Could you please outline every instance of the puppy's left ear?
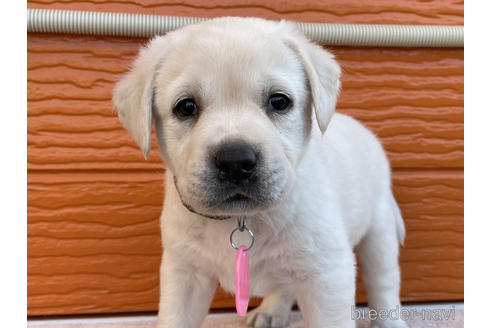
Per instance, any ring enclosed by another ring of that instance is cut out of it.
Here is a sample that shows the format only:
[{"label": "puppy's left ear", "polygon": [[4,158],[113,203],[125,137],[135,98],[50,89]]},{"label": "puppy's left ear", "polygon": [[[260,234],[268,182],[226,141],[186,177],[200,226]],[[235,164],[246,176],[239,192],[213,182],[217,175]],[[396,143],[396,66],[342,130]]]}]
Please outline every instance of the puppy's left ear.
[{"label": "puppy's left ear", "polygon": [[168,42],[165,36],[161,36],[155,38],[145,47],[140,50],[138,57],[134,62],[130,71],[116,85],[113,91],[113,105],[117,110],[120,121],[142,151],[145,158],[147,159],[151,146],[151,138],[154,77],[159,62],[165,53]]},{"label": "puppy's left ear", "polygon": [[308,79],[314,109],[318,125],[322,133],[325,132],[334,113],[340,85],[340,79],[341,71],[340,67],[336,61],[334,55],[325,50],[320,46],[310,41],[296,28],[294,24],[290,25],[291,30],[286,40],[287,44],[298,55]]}]

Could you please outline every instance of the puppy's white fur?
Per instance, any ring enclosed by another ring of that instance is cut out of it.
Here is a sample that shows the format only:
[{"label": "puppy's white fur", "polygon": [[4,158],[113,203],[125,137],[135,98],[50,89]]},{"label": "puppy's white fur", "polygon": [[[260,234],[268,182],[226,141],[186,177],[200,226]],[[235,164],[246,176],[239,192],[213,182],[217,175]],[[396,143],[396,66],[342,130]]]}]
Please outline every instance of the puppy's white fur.
[{"label": "puppy's white fur", "polygon": [[[339,83],[340,68],[331,54],[309,41],[289,22],[274,22],[252,18],[221,18],[189,26],[154,39],[141,51],[130,72],[116,86],[113,99],[122,123],[147,156],[150,149],[151,121],[155,124],[160,152],[168,168],[165,174],[166,192],[161,222],[164,251],[161,269],[161,288],[158,327],[199,327],[208,310],[218,279],[222,287],[233,293],[235,251],[229,243],[229,235],[237,224],[235,219],[213,220],[205,216],[234,217],[247,215],[249,228],[255,233],[255,245],[250,251],[251,294],[265,298],[261,306],[250,313],[248,323],[255,327],[284,327],[294,299],[298,301],[307,327],[356,327],[350,316],[355,295],[355,249],[360,259],[370,306],[378,310],[395,308],[399,303],[399,288],[398,243],[404,240],[404,224],[391,190],[390,168],[382,147],[375,136],[352,118],[334,112]],[[262,179],[254,200],[245,205],[224,207],[219,185],[209,163],[211,149],[229,140],[241,140],[257,146],[262,155]],[[284,92],[290,96],[293,106],[286,114],[272,114],[265,111],[265,97],[273,92]],[[183,97],[192,97],[200,103],[198,118],[180,120],[173,113],[173,106]],[[402,320],[373,321],[374,327],[406,327]],[[246,234],[238,234],[238,242],[249,243]]]}]

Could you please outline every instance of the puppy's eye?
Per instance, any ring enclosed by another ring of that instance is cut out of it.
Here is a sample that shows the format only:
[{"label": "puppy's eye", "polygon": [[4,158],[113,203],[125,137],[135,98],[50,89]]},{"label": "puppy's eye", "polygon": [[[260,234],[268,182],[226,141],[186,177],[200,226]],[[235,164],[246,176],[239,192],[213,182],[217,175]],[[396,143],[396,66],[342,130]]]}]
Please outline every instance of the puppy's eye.
[{"label": "puppy's eye", "polygon": [[181,100],[176,104],[176,105],[173,110],[174,114],[180,118],[184,119],[196,115],[198,107],[193,98],[186,98]]},{"label": "puppy's eye", "polygon": [[286,111],[290,106],[291,102],[289,98],[284,94],[280,93],[276,93],[272,95],[271,95],[268,101],[268,108],[270,111],[281,112]]}]

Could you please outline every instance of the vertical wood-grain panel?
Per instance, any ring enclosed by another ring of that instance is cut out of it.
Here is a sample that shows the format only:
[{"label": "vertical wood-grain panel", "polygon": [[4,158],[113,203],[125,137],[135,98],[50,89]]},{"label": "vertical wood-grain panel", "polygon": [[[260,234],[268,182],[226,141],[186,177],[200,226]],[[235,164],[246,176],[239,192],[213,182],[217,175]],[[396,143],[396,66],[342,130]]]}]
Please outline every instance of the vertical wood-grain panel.
[{"label": "vertical wood-grain panel", "polygon": [[142,0],[125,1],[111,0],[28,0],[28,8],[83,10],[110,12],[122,12],[157,15],[210,17],[227,16],[257,16],[275,20],[286,19],[297,21],[372,24],[421,24],[464,25],[464,2],[453,0],[429,0],[421,1],[397,0],[328,0],[291,1],[279,0],[268,1],[254,0],[190,0],[168,1]]},{"label": "vertical wood-grain panel", "polygon": [[[28,302],[30,315],[152,311],[157,310],[158,292],[158,272],[161,250],[159,227],[159,219],[163,194],[162,173],[82,173],[30,174],[28,180]],[[399,171],[394,174],[395,194],[403,212],[408,232],[406,242],[401,255],[402,273],[402,300],[409,301],[455,300],[463,298],[463,175],[460,171],[428,172]],[[231,307],[234,299],[220,290],[215,298],[214,307]],[[359,287],[358,302],[365,302],[365,296]]]},{"label": "vertical wood-grain panel", "polygon": [[[111,94],[113,85],[126,71],[144,40],[131,40],[119,38],[102,38],[73,36],[33,35],[28,37],[28,170],[69,169],[163,169],[162,163],[156,151],[155,137],[149,160],[143,162],[141,152],[121,126],[111,103]],[[394,168],[439,167],[453,168],[463,167],[463,49],[381,49],[333,48],[343,69],[342,86],[338,110],[358,118],[371,128],[382,140]]]}]

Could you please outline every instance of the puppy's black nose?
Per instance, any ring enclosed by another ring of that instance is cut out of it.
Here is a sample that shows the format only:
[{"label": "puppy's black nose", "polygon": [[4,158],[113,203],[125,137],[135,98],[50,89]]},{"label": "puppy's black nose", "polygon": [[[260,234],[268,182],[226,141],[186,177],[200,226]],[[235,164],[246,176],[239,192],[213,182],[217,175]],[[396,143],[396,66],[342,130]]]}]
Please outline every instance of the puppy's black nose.
[{"label": "puppy's black nose", "polygon": [[237,143],[235,144],[228,144],[221,146],[216,155],[215,160],[215,164],[218,169],[220,178],[238,185],[252,176],[255,170],[257,159],[253,148],[247,144],[241,143]]}]

